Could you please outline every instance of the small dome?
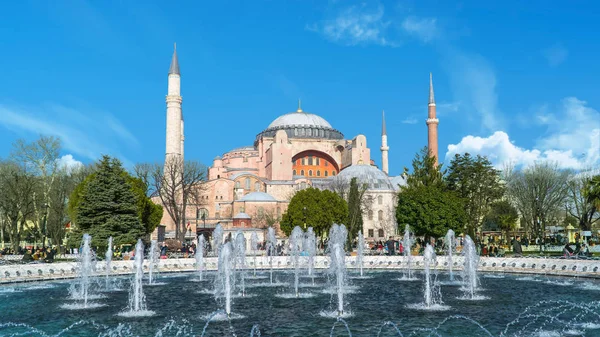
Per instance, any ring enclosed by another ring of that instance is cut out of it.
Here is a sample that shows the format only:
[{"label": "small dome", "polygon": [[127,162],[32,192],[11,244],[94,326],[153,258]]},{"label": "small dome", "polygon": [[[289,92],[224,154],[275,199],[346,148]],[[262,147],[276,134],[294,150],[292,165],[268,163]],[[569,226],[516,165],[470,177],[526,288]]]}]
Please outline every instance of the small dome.
[{"label": "small dome", "polygon": [[359,164],[357,165],[353,165],[344,169],[338,174],[336,179],[344,179],[349,183],[352,178],[356,177],[359,184],[367,184],[367,190],[395,190],[389,178],[385,173],[374,166],[365,164]]},{"label": "small dome", "polygon": [[267,193],[261,192],[251,192],[241,198],[240,201],[277,201],[274,197]]},{"label": "small dome", "polygon": [[251,219],[251,217],[247,214],[243,212],[241,212],[237,214],[232,218],[235,219]]},{"label": "small dome", "polygon": [[217,155],[214,159],[215,160],[221,160],[222,158],[221,157]]},{"label": "small dome", "polygon": [[268,129],[273,128],[278,128],[292,126],[301,126],[318,127],[328,129],[332,129],[332,125],[323,118],[317,115],[309,113],[299,112],[293,112],[281,116],[274,120],[268,127]]},{"label": "small dome", "polygon": [[399,176],[391,177],[390,176],[390,180],[395,190],[399,190],[400,188],[400,186],[406,186],[407,182],[406,183],[406,178],[402,175],[397,175]]}]

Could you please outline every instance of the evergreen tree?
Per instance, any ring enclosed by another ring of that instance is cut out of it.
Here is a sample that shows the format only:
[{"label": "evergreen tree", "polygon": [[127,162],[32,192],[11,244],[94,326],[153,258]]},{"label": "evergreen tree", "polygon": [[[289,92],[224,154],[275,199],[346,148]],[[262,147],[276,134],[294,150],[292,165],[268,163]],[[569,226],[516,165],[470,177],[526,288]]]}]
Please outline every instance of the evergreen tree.
[{"label": "evergreen tree", "polygon": [[407,186],[402,186],[398,196],[398,206],[396,210],[396,217],[399,228],[401,231],[407,223],[414,229],[416,235],[439,237],[444,236],[449,228],[459,233],[466,220],[463,200],[447,188],[444,178],[444,173],[441,169],[441,165],[435,166],[435,158],[430,156],[426,146],[415,157],[412,163],[413,171],[409,174],[407,169],[404,170],[407,175]]},{"label": "evergreen tree", "polygon": [[359,232],[363,230],[363,217],[361,205],[360,194],[356,176],[350,180],[350,188],[348,196],[348,219],[346,222],[348,230],[348,248],[350,248],[353,239],[357,237]]},{"label": "evergreen tree", "polygon": [[404,174],[407,175],[407,184],[409,187],[426,186],[438,187],[442,188],[445,184],[443,178],[445,173],[442,169],[442,164],[435,166],[435,157],[430,156],[427,147],[423,147],[420,152],[416,154],[412,162],[412,166],[413,170],[409,175],[408,168],[404,168]]},{"label": "evergreen tree", "polygon": [[500,181],[500,174],[492,165],[488,159],[479,155],[472,157],[468,152],[463,155],[456,154],[449,166],[447,178],[448,188],[453,191],[464,200],[466,215],[467,213],[466,232],[474,239],[476,231],[481,227],[483,218],[489,211],[492,204],[503,196],[505,188]]},{"label": "evergreen tree", "polygon": [[77,225],[74,237],[75,242],[80,242],[83,233],[89,233],[92,237],[92,245],[99,248],[100,252],[105,250],[108,237],[112,236],[115,244],[133,244],[139,238],[145,235],[146,231],[139,218],[137,204],[138,200],[126,178],[126,174],[119,160],[104,155],[98,165],[97,170],[84,187],[77,208]]}]

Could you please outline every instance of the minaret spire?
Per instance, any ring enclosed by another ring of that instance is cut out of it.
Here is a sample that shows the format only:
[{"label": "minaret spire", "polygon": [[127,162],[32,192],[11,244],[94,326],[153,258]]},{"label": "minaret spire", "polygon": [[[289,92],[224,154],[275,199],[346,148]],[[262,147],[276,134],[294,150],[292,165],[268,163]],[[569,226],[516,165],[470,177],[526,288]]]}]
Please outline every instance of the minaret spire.
[{"label": "minaret spire", "polygon": [[432,79],[432,74],[430,71],[430,76],[429,93],[429,104],[435,104],[434,91]]},{"label": "minaret spire", "polygon": [[435,165],[438,166],[438,127],[439,121],[436,115],[436,106],[434,96],[433,84],[432,79],[432,75],[430,72],[429,95],[428,114],[428,118],[426,124],[428,128],[428,148],[430,156],[435,158]]},{"label": "minaret spire", "polygon": [[387,145],[387,136],[385,118],[385,114],[383,110],[382,111],[382,135],[381,148],[380,148],[382,156],[382,171],[387,174],[389,174],[388,159],[388,152],[389,148]]},{"label": "minaret spire", "polygon": [[176,43],[174,43],[174,50],[170,67],[169,72],[169,74],[173,74],[180,75],[180,71],[179,67],[177,54],[176,47]]},{"label": "minaret spire", "polygon": [[176,45],[174,45],[174,50],[168,76],[168,90],[166,98],[166,103],[167,107],[166,112],[166,156],[165,160],[168,161],[173,158],[183,159],[184,151],[184,132],[183,134],[184,122],[182,112],[182,99],[180,89],[180,81],[181,79],[176,49]]},{"label": "minaret spire", "polygon": [[301,107],[301,99],[298,99],[298,107],[297,112],[303,112],[302,108]]}]

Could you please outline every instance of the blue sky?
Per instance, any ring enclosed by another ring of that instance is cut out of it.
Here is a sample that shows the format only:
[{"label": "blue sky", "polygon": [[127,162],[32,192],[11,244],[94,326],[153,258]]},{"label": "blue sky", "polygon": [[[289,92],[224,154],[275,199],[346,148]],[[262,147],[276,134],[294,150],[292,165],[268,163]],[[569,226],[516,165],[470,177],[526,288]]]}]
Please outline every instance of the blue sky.
[{"label": "blue sky", "polygon": [[183,109],[186,123],[186,158],[212,164],[212,158],[236,147],[251,144],[257,134],[279,115],[295,110],[300,97],[305,111],[321,115],[349,138],[365,133],[374,159],[380,164],[381,109],[386,111],[391,174],[399,174],[425,142],[429,71],[433,74],[438,113],[440,158],[464,151],[489,155],[498,167],[507,161],[526,166],[537,160],[553,160],[563,167],[581,169],[600,165],[600,46],[597,42],[599,4],[589,1],[572,3],[553,1],[401,1],[397,2],[305,1],[170,1],[63,1],[15,1],[2,3],[0,14],[0,63],[3,67],[0,85],[0,157],[7,157],[13,141],[19,138],[35,139],[40,133],[57,135],[63,140],[63,155],[87,163],[105,153],[120,157],[129,167],[137,162],[163,161],[165,149],[165,102],[167,75],[174,42],[177,42],[182,78]]}]

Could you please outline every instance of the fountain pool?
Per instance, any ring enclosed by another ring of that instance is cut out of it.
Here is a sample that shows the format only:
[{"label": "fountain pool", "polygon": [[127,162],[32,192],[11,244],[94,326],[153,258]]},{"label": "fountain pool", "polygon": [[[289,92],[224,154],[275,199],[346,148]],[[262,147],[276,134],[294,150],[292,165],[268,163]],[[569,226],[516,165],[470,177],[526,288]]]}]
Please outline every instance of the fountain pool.
[{"label": "fountain pool", "polygon": [[[377,271],[369,270],[364,272],[372,278],[353,279],[350,285],[355,290],[344,295],[344,300],[348,302],[353,315],[344,319],[353,336],[378,336],[400,336],[388,321],[395,323],[404,336],[425,336],[438,334],[442,336],[488,336],[488,331],[491,336],[526,336],[545,335],[600,336],[600,281],[549,276],[533,276],[526,278],[516,275],[489,278],[481,272],[481,293],[490,298],[482,301],[466,301],[458,299],[463,293],[459,287],[442,285],[441,290],[444,295],[444,304],[451,308],[447,311],[419,311],[406,308],[410,304],[423,302],[422,282],[405,282],[397,281],[402,275],[402,271]],[[0,285],[0,336],[13,335],[29,331],[28,336],[54,336],[62,332],[62,336],[156,336],[200,336],[207,322],[206,316],[224,307],[214,301],[214,296],[201,290],[211,289],[211,282],[192,282],[198,277],[195,272],[163,275],[164,285],[144,288],[147,309],[156,312],[152,317],[123,318],[117,315],[128,304],[127,289],[104,293],[105,297],[96,301],[105,305],[96,309],[67,310],[60,307],[68,301],[68,284],[74,280]],[[216,336],[249,336],[253,326],[264,336],[329,336],[334,325],[333,336],[349,336],[343,323],[318,315],[322,310],[336,310],[337,296],[323,293],[328,281],[324,270],[316,270],[315,283],[323,287],[302,289],[314,293],[315,297],[304,299],[283,299],[276,296],[294,284],[294,274],[290,271],[275,270],[274,279],[285,284],[280,287],[248,287],[247,292],[255,296],[232,298],[231,311],[244,318],[209,322],[205,336]],[[114,276],[124,284],[131,281],[131,276]],[[209,271],[204,275],[207,280],[215,279],[215,272]],[[439,273],[439,279],[449,279],[448,273]],[[422,280],[423,272],[415,271],[415,276]],[[259,270],[259,274],[268,275],[268,270]],[[265,280],[246,280],[248,284]],[[100,276],[96,282],[105,282]],[[359,271],[349,270],[350,275]]]}]

